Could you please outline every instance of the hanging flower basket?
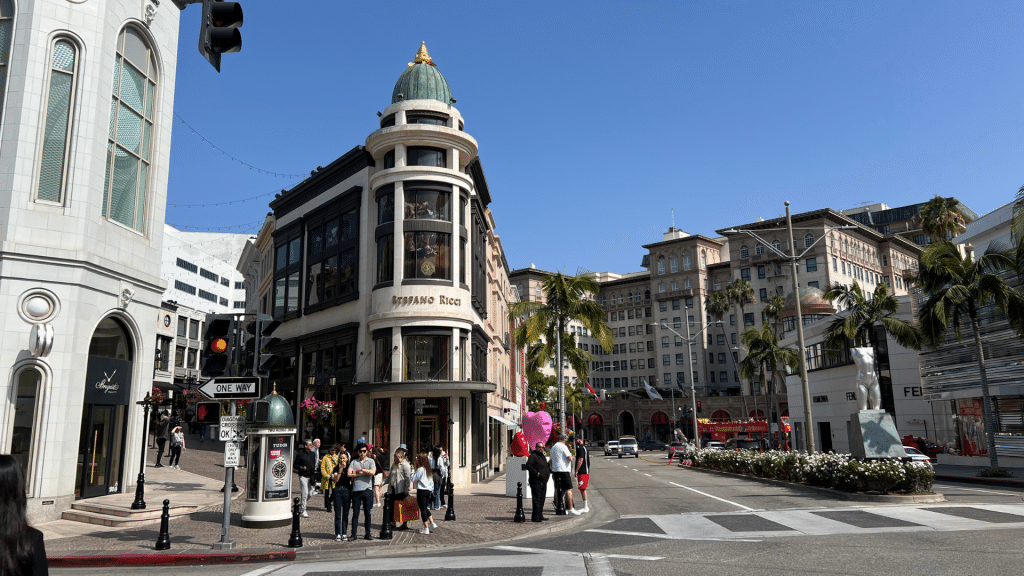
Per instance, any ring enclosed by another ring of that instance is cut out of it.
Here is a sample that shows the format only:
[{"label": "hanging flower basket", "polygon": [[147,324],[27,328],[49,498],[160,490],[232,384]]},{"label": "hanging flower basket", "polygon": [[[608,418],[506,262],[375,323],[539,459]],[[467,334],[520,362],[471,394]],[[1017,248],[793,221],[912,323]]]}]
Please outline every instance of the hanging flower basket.
[{"label": "hanging flower basket", "polygon": [[307,417],[319,423],[323,423],[329,419],[332,426],[335,425],[335,421],[337,410],[335,401],[318,401],[314,396],[305,400],[300,404],[300,408],[304,411]]},{"label": "hanging flower basket", "polygon": [[164,403],[165,397],[163,391],[153,386],[151,393],[151,402],[154,408],[158,407]]}]

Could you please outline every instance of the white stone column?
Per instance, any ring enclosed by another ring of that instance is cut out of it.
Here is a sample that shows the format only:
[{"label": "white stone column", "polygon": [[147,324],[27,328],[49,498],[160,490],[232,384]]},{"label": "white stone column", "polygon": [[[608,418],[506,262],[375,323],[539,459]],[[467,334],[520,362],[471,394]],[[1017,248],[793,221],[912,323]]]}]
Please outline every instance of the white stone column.
[{"label": "white stone column", "polygon": [[393,357],[391,367],[391,382],[400,382],[402,378],[402,374],[405,358],[404,344],[401,335],[401,327],[392,327]]},{"label": "white stone column", "polygon": [[460,331],[458,328],[452,328],[451,342],[452,341],[450,360],[451,370],[451,381],[457,381],[462,380],[461,368]]}]

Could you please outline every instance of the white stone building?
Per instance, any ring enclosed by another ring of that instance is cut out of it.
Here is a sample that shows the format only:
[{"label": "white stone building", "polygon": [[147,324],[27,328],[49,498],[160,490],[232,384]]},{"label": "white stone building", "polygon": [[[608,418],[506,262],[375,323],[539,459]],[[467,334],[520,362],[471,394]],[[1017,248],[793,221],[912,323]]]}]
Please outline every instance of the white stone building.
[{"label": "white stone building", "polygon": [[[75,500],[130,489],[136,478],[140,451],[142,410],[133,404],[148,393],[153,380],[155,334],[164,287],[160,273],[173,109],[179,12],[173,5],[149,0],[0,0],[0,91],[0,292],[3,328],[0,363],[7,368],[7,378],[0,383],[0,452],[12,453],[22,461],[28,477],[29,516],[35,521],[55,518]],[[43,336],[30,345],[30,333]]]}]

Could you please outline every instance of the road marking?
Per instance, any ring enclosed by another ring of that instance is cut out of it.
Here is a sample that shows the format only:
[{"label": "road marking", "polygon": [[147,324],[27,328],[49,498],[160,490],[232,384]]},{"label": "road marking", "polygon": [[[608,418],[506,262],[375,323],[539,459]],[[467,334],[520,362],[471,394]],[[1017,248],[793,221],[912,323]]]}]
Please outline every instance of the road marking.
[{"label": "road marking", "polygon": [[[671,540],[700,541],[730,541],[753,542],[761,542],[761,539],[746,539],[730,538],[708,537],[694,537],[676,536],[665,534],[660,534],[641,532],[622,531],[602,529],[588,529],[587,532],[601,533],[628,536],[638,536]],[[661,559],[653,557],[630,557],[640,559]],[[614,555],[608,554],[609,557],[624,558],[626,556]]]},{"label": "road marking", "polygon": [[[552,549],[535,548],[511,546],[495,546],[491,549],[508,551],[551,554],[559,554],[568,555],[576,557],[582,556],[586,558],[612,558],[657,561],[663,559],[663,557],[615,554],[593,553],[582,553]],[[616,534],[644,534],[640,533],[619,532],[607,531]],[[587,530],[594,532],[606,532],[599,530]]]},{"label": "road marking", "polygon": [[649,477],[652,475],[648,473],[644,473],[646,477],[647,476]]},{"label": "road marking", "polygon": [[692,491],[696,493],[700,494],[725,503],[733,505],[748,511],[753,511],[755,509],[733,502],[726,500],[710,494],[685,486],[673,482],[669,482],[669,484]]},{"label": "road marking", "polygon": [[264,567],[253,570],[242,575],[243,576],[262,576],[269,573],[277,570],[286,564],[273,564]]},{"label": "road marking", "polygon": [[964,490],[1006,496],[1016,496],[1020,495],[1019,493],[995,491],[978,489],[966,488],[958,486],[945,484],[940,484],[955,490]]},{"label": "road marking", "polygon": [[616,574],[607,557],[599,554],[587,553],[585,556],[589,576],[615,576]]}]

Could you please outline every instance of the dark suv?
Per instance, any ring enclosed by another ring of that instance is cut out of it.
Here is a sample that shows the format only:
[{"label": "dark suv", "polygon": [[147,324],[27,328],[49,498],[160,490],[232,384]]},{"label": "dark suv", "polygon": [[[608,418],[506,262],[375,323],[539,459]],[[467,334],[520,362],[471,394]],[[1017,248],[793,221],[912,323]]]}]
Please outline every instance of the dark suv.
[{"label": "dark suv", "polygon": [[731,438],[726,441],[725,450],[735,450],[737,451],[744,450],[763,451],[760,441],[758,439],[747,437],[734,437],[736,438]]}]

